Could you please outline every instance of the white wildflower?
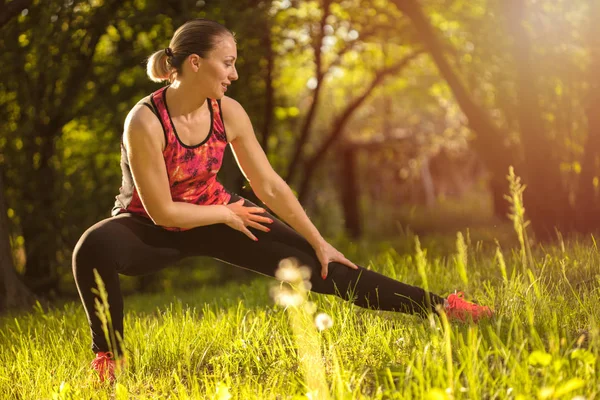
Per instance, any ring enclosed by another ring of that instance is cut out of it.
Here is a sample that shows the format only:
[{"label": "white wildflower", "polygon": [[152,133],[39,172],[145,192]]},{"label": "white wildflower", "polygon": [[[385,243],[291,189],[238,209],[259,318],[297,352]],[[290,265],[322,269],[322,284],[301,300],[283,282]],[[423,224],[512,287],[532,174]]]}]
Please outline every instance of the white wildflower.
[{"label": "white wildflower", "polygon": [[333,325],[333,321],[331,317],[327,314],[325,313],[319,313],[315,318],[315,323],[319,331],[321,331],[325,330],[329,328]]},{"label": "white wildflower", "polygon": [[309,302],[311,301],[304,303],[304,311],[310,315],[314,314],[316,312],[317,308],[316,304],[313,302]]},{"label": "white wildflower", "polygon": [[302,283],[303,287],[305,291],[310,291],[312,288],[312,283],[310,281],[304,280]]},{"label": "white wildflower", "polygon": [[282,281],[293,283],[294,282],[298,282],[302,280],[302,275],[296,261],[293,259],[287,258],[280,261],[279,266],[275,274],[276,278]]},{"label": "white wildflower", "polygon": [[304,299],[302,295],[285,288],[276,286],[271,288],[270,292],[271,296],[277,304],[286,307],[292,306],[293,307],[299,306],[303,303]]},{"label": "white wildflower", "polygon": [[299,271],[301,275],[303,280],[307,281],[310,280],[311,274],[311,269],[306,266],[300,266],[299,269]]}]

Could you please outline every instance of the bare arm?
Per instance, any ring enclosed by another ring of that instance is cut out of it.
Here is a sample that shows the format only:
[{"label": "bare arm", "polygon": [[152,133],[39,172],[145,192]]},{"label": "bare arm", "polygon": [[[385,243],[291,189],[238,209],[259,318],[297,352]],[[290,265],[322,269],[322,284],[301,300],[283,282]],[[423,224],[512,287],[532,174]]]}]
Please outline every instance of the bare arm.
[{"label": "bare arm", "polygon": [[225,205],[198,205],[182,202],[172,202],[166,167],[162,153],[165,145],[163,132],[160,123],[154,114],[145,107],[135,106],[125,120],[124,140],[135,185],[143,205],[148,214],[155,224],[167,227],[190,228],[219,223],[228,223],[232,218],[230,210]]},{"label": "bare arm", "polygon": [[222,101],[223,113],[229,141],[231,141],[236,159],[239,165],[259,199],[269,206],[272,210],[308,241],[315,250],[322,265],[322,276],[324,280],[327,275],[329,262],[337,261],[357,270],[358,267],[346,258],[338,251],[325,241],[317,229],[310,220],[299,202],[288,185],[273,169],[258,142],[247,114],[240,104],[231,98],[224,97]]},{"label": "bare arm", "polygon": [[228,97],[223,97],[222,104],[228,138],[232,145],[236,159],[257,197],[267,205],[280,217],[311,243],[313,247],[319,245],[324,239],[310,220],[290,188],[284,180],[274,171],[256,138],[250,121],[246,112],[238,102]]}]

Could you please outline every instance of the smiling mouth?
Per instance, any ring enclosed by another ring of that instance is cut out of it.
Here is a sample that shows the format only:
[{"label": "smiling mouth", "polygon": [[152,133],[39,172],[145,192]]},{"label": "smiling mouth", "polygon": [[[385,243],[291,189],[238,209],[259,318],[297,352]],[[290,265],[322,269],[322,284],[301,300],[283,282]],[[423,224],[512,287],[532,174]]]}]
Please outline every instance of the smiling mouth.
[{"label": "smiling mouth", "polygon": [[222,83],[222,87],[224,91],[227,91],[227,85],[223,84]]}]

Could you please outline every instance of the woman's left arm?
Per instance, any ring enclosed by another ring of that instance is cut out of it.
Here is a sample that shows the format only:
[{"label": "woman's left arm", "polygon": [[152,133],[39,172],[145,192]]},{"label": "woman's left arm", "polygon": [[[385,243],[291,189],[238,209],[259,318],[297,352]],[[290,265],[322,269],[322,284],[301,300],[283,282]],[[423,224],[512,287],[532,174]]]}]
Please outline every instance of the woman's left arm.
[{"label": "woman's left arm", "polygon": [[274,171],[257,139],[248,116],[242,106],[236,101],[228,97],[223,97],[222,102],[224,121],[228,138],[231,143],[235,157],[241,169],[256,195],[262,201],[309,242],[317,254],[322,266],[322,276],[324,280],[327,275],[329,262],[336,261],[358,270],[356,265],[347,259],[335,248],[326,242],[306,214],[301,205],[286,182]]}]

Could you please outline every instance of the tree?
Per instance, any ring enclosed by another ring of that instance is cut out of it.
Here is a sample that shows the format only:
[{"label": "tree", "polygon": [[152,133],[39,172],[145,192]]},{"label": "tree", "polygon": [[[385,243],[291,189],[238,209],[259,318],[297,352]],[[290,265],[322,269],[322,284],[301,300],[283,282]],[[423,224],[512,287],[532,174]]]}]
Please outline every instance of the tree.
[{"label": "tree", "polygon": [[17,307],[24,307],[31,304],[34,298],[30,290],[24,285],[14,269],[12,252],[9,238],[8,223],[6,203],[4,199],[4,189],[1,170],[0,173],[0,312],[9,309]]},{"label": "tree", "polygon": [[439,70],[442,77],[446,80],[463,112],[467,118],[469,126],[476,134],[474,146],[490,173],[490,189],[492,193],[494,213],[499,216],[506,216],[508,211],[508,204],[503,195],[508,193],[508,185],[505,178],[509,165],[514,165],[515,161],[512,154],[507,147],[503,138],[509,136],[495,125],[486,111],[473,100],[466,87],[448,61],[446,57],[446,48],[439,39],[434,28],[426,16],[417,0],[392,0],[398,9],[410,19],[418,36],[422,40]]},{"label": "tree", "polygon": [[343,133],[346,125],[351,118],[354,112],[360,107],[373,91],[377,87],[383,82],[386,77],[397,74],[422,52],[416,51],[404,57],[393,65],[381,69],[375,72],[374,77],[368,86],[360,94],[350,101],[340,115],[334,118],[331,129],[325,140],[312,156],[308,157],[304,164],[302,180],[298,192],[298,197],[301,202],[306,199],[311,179],[315,171],[321,163],[329,149],[339,140]]},{"label": "tree", "polygon": [[555,228],[565,231],[570,230],[569,221],[572,213],[567,194],[561,180],[561,175],[559,169],[559,162],[553,151],[553,145],[544,133],[544,122],[541,115],[540,98],[536,83],[536,75],[533,65],[531,43],[529,36],[524,26],[526,22],[526,12],[524,0],[510,0],[504,2],[505,20],[508,27],[507,31],[512,33],[512,46],[516,76],[516,88],[518,99],[518,118],[524,155],[523,172],[529,189],[525,192],[524,197],[527,207],[528,214],[538,238],[547,239],[553,236]]},{"label": "tree", "polygon": [[[0,313],[4,310],[16,307],[22,307],[31,303],[33,299],[33,295],[29,289],[22,283],[14,268],[13,257],[10,242],[9,225],[7,215],[7,207],[4,194],[3,169],[0,169]],[[16,0],[8,4],[0,13],[0,29],[11,19],[17,15],[24,9],[28,7],[32,0]],[[0,157],[0,167],[2,162],[2,157]]]},{"label": "tree", "polygon": [[577,221],[578,229],[583,232],[590,232],[598,229],[598,221],[600,221],[600,193],[598,180],[600,176],[600,115],[597,111],[597,107],[600,102],[600,26],[597,22],[597,17],[600,17],[600,3],[591,0],[591,29],[589,29],[588,39],[591,59],[588,69],[588,77],[590,84],[590,90],[587,107],[588,136],[586,141],[582,165],[582,169],[578,184],[577,201],[577,208],[578,216]]}]

